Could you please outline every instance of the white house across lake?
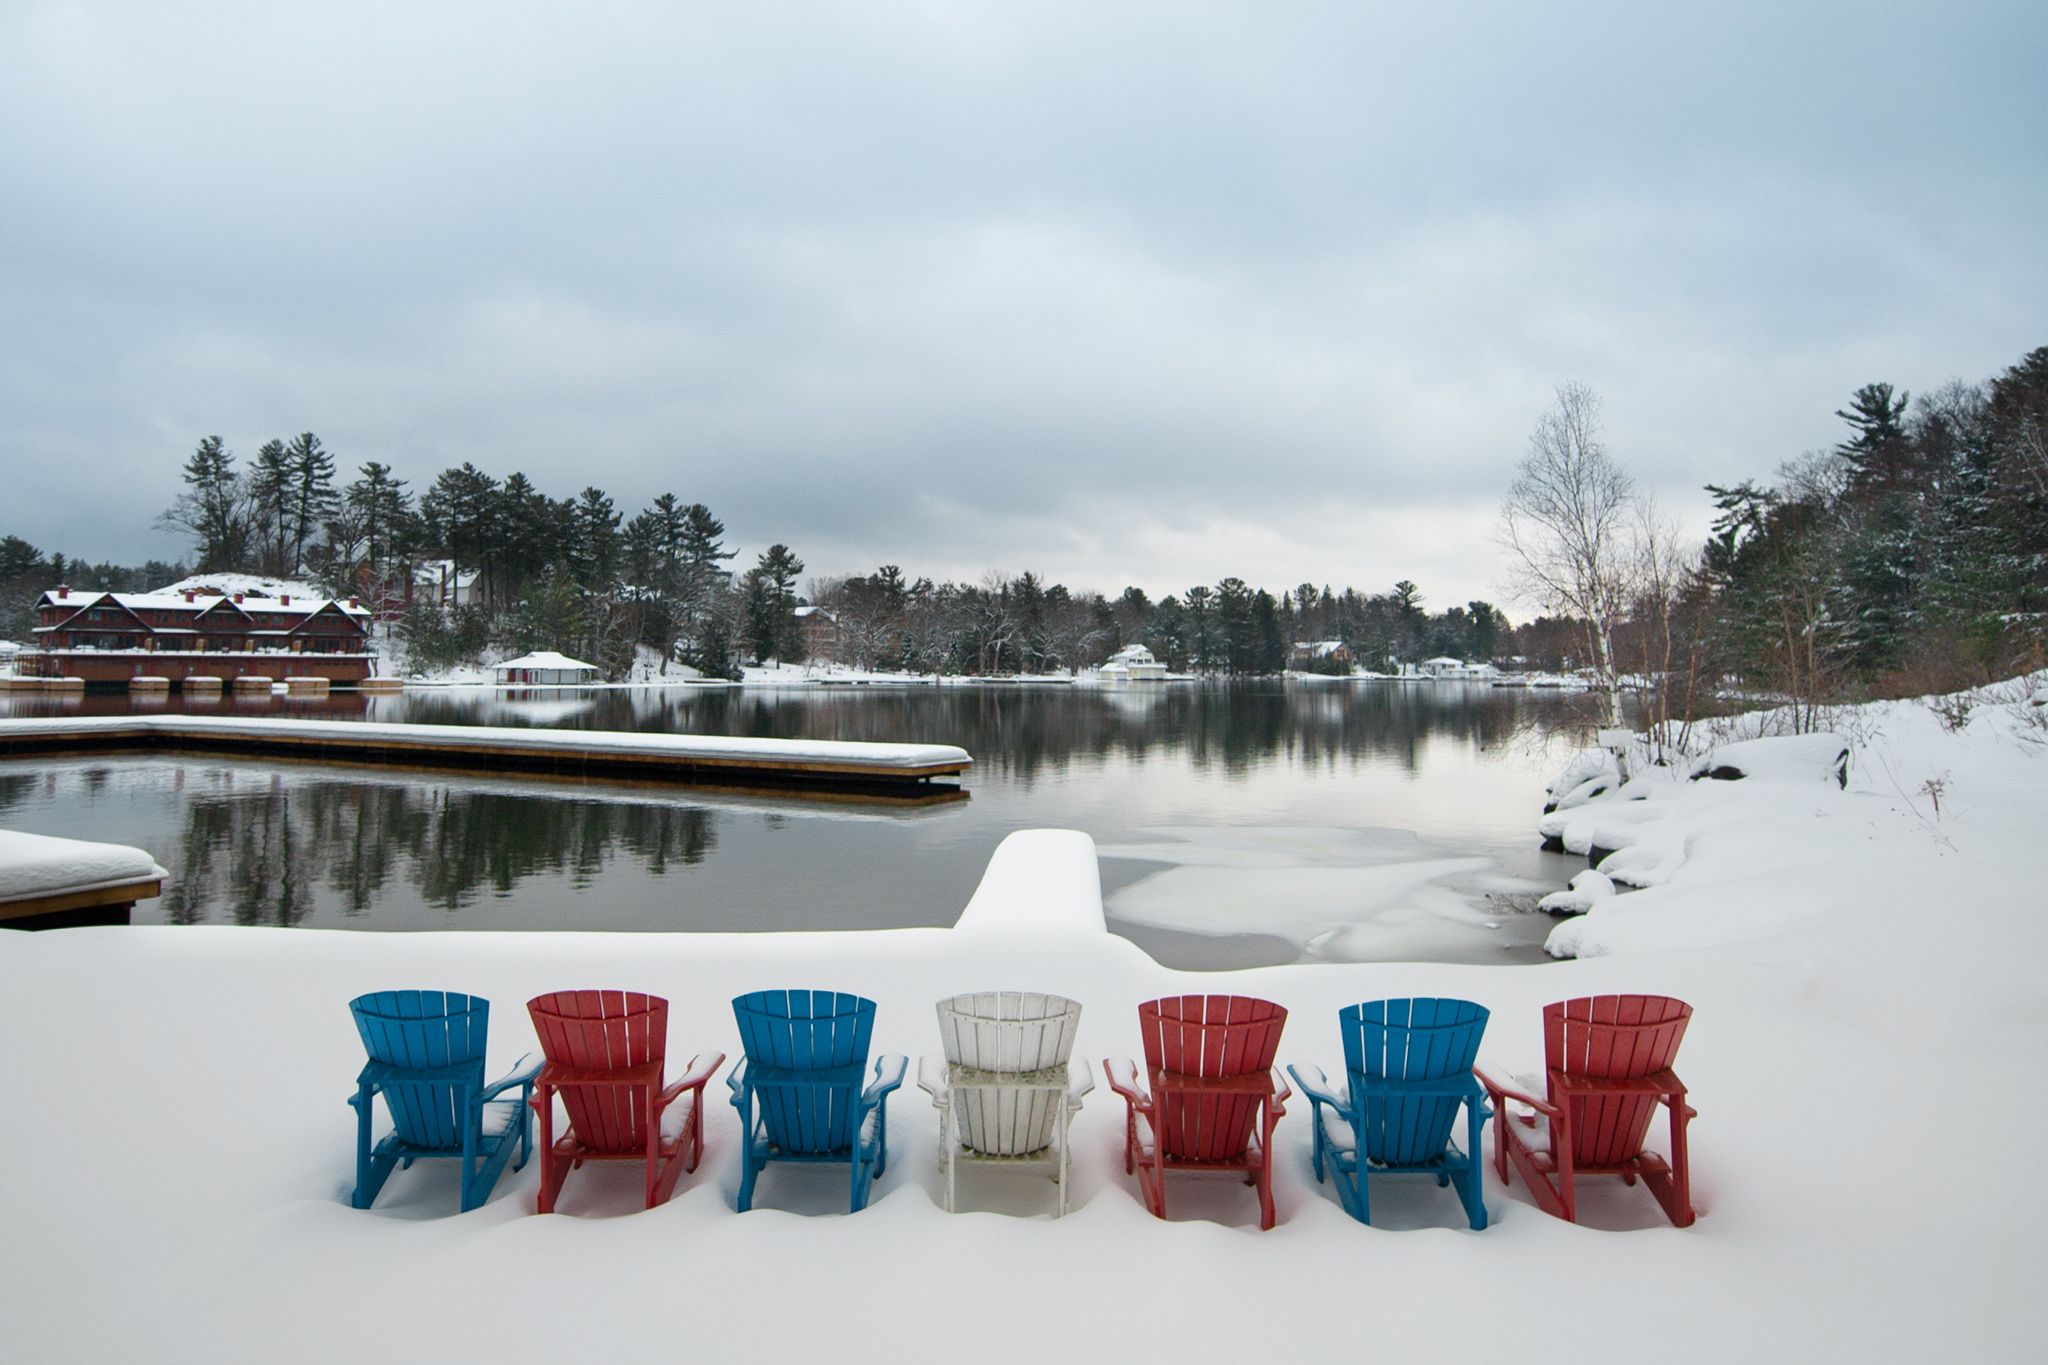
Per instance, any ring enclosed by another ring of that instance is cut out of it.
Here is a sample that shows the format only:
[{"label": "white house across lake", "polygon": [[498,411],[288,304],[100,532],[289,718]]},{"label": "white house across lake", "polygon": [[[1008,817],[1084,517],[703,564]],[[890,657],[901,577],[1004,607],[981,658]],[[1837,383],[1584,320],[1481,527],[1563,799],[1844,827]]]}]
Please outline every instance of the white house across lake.
[{"label": "white house across lake", "polygon": [[494,672],[499,686],[561,685],[567,686],[586,685],[596,682],[597,666],[553,652],[542,651],[532,653],[495,665]]}]

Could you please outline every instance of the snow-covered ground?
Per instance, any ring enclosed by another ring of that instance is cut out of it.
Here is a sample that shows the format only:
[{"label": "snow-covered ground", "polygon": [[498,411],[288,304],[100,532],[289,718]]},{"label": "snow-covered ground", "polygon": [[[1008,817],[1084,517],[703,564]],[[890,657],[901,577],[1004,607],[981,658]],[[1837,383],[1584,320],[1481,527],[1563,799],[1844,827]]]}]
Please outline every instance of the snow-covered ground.
[{"label": "snow-covered ground", "polygon": [[150,591],[157,595],[172,595],[188,591],[217,592],[224,595],[240,592],[250,595],[275,598],[287,595],[302,599],[325,599],[330,595],[318,585],[310,581],[242,573],[200,573]]},{"label": "snow-covered ground", "polygon": [[[1081,835],[1034,831],[1006,841],[957,929],[747,935],[379,934],[226,928],[111,929],[0,936],[0,1027],[8,1041],[7,1181],[0,1184],[0,1356],[25,1361],[339,1361],[392,1345],[426,1357],[555,1361],[623,1351],[744,1359],[767,1351],[853,1360],[1040,1360],[1055,1354],[1264,1359],[1495,1352],[1517,1362],[1627,1353],[1662,1360],[2023,1360],[2048,1326],[2033,1252],[2048,1196],[2019,1159],[2048,1116],[2035,1068],[2048,1027],[2048,851],[2048,714],[2021,690],[1969,710],[1900,702],[1844,715],[1855,754],[1846,790],[1797,763],[1736,782],[1668,782],[1646,802],[1625,791],[1584,804],[1653,813],[1621,825],[1656,875],[1559,929],[1579,959],[1538,966],[1302,965],[1209,975],[1170,972],[1102,931],[1093,846]],[[1455,1199],[1426,1180],[1374,1186],[1375,1228],[1352,1223],[1310,1175],[1306,1102],[1295,1101],[1275,1138],[1279,1227],[1259,1233],[1253,1195],[1231,1177],[1168,1176],[1169,1222],[1147,1216],[1121,1166],[1122,1109],[1100,1088],[1076,1121],[1075,1212],[1055,1222],[1041,1176],[973,1172],[955,1216],[939,1209],[935,1113],[908,1087],[890,1102],[892,1161],[865,1213],[845,1216],[837,1171],[771,1168],[748,1215],[735,1215],[737,1120],[714,1103],[704,1165],[663,1209],[640,1212],[636,1171],[588,1167],[570,1180],[559,1215],[531,1214],[536,1166],[506,1176],[484,1209],[457,1216],[453,1172],[437,1162],[396,1174],[371,1212],[348,1209],[354,1126],[345,1101],[361,1058],[345,1001],[366,989],[416,985],[480,992],[495,1001],[494,1063],[533,1047],[521,1002],[544,990],[588,984],[650,989],[671,998],[671,1051],[737,1050],[728,998],[761,986],[834,986],[879,1000],[876,1052],[936,1052],[935,1000],[967,989],[1040,988],[1084,1001],[1079,1053],[1137,1055],[1136,1002],[1164,993],[1223,990],[1268,996],[1291,1008],[1281,1059],[1338,1064],[1335,1010],[1355,1000],[1411,994],[1466,995],[1493,1010],[1481,1063],[1522,1072],[1540,1063],[1539,1007],[1567,995],[1668,992],[1696,1006],[1677,1069],[1691,1088],[1696,1227],[1671,1229],[1643,1189],[1591,1183],[1572,1227],[1488,1177],[1489,1230],[1465,1230]]]}]

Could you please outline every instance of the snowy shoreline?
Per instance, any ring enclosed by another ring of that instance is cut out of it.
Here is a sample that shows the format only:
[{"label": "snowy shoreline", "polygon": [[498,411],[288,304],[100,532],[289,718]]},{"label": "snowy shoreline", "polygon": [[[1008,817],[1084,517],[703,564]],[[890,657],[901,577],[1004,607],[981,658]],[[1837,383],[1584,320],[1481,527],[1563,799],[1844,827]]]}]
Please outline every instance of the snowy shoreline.
[{"label": "snowy shoreline", "polygon": [[[5,1151],[36,1174],[4,1186],[0,1308],[12,1352],[27,1360],[343,1360],[362,1344],[337,1326],[372,1305],[378,1329],[419,1351],[557,1361],[586,1348],[592,1331],[633,1350],[677,1344],[724,1359],[759,1350],[760,1316],[690,1308],[758,1301],[763,1274],[805,1296],[778,1328],[777,1346],[891,1361],[964,1339],[992,1360],[1042,1360],[1049,1342],[988,1324],[1008,1312],[991,1280],[1040,1263],[1053,1328],[1090,1350],[1259,1351],[1357,1303],[1367,1310],[1362,1349],[1443,1351],[1448,1323],[1475,1317],[1519,1359],[1580,1358],[1587,1343],[1544,1325],[1598,1303],[1598,1331],[1681,1360],[2021,1357],[2048,1323],[2028,1267],[2048,1195],[1995,1162],[1932,1161],[1988,1103],[1993,1148],[2039,1128],[2048,1106],[2030,1076],[2048,1019],[2039,843],[2048,761],[2022,713],[1986,704],[1953,733],[1926,704],[1903,702],[1857,711],[1858,761],[1847,789],[1802,781],[1675,784],[1649,842],[1677,851],[1665,878],[1575,920],[1579,959],[1539,966],[1297,965],[1220,974],[1172,972],[1102,929],[1093,844],[1075,832],[1029,831],[1003,844],[957,928],[786,934],[413,933],[173,927],[0,935],[0,1022],[19,1045],[8,1068],[17,1115],[61,1115],[61,1145],[35,1121],[10,1124]],[[935,1115],[915,1091],[891,1101],[891,1161],[865,1213],[839,1214],[843,1183],[829,1172],[771,1170],[753,1213],[736,1215],[737,1123],[714,1082],[704,1165],[664,1208],[640,1212],[635,1172],[586,1170],[551,1217],[531,1213],[535,1166],[505,1178],[486,1207],[456,1216],[452,1173],[430,1162],[395,1176],[373,1211],[348,1209],[354,1130],[343,1101],[361,1058],[345,1002],[361,990],[416,986],[475,991],[494,1001],[493,1072],[533,1045],[521,1004],[542,991],[589,984],[651,990],[671,999],[671,1050],[735,1049],[730,997],[772,986],[836,987],[877,999],[876,1052],[936,1052],[934,1001],[966,989],[1050,989],[1084,1002],[1077,1052],[1092,1059],[1139,1053],[1135,1004],[1161,994],[1223,990],[1275,999],[1291,1010],[1280,1060],[1337,1063],[1336,1009],[1362,998],[1463,995],[1492,1009],[1481,1064],[1527,1072],[1541,1059],[1540,1007],[1564,996],[1623,991],[1675,994],[1697,1010],[1677,1066],[1692,1092],[1696,1227],[1673,1230],[1641,1188],[1587,1185],[1580,1227],[1553,1220],[1488,1174],[1489,1229],[1465,1231],[1456,1201],[1424,1179],[1375,1188],[1376,1227],[1354,1224],[1309,1173],[1307,1104],[1294,1102],[1275,1139],[1278,1228],[1256,1231],[1256,1201],[1230,1176],[1169,1178],[1169,1222],[1148,1216],[1121,1167],[1122,1108],[1099,1089],[1075,1122],[1074,1212],[1054,1222],[1035,1178],[984,1174],[962,1184],[960,1214],[939,1209]],[[1227,1279],[1242,1307],[1170,1313],[1191,1272]],[[1937,817],[1920,784],[1944,781]]]}]

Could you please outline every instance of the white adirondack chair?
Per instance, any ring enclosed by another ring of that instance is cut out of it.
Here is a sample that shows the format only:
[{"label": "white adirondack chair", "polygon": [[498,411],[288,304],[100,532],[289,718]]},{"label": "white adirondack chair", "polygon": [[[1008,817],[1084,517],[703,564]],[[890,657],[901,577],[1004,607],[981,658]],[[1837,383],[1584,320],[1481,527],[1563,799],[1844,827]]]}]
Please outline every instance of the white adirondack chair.
[{"label": "white adirondack chair", "polygon": [[1068,1136],[1070,1120],[1095,1082],[1087,1061],[1070,1056],[1082,1006],[1061,996],[1026,992],[985,992],[953,996],[936,1005],[945,1055],[928,1054],[920,1060],[919,1082],[940,1112],[940,1164],[945,1177],[944,1207],[954,1211],[958,1166],[963,1163],[1050,1170],[1058,1188],[1057,1215],[1068,1211]]}]

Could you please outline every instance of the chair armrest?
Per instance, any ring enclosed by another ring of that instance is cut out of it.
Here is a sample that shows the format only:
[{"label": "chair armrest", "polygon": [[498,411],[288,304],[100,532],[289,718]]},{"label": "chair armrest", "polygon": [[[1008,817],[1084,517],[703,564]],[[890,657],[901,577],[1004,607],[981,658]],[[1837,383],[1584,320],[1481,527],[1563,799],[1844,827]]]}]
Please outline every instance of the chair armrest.
[{"label": "chair armrest", "polygon": [[667,1086],[658,1098],[658,1107],[665,1107],[685,1090],[695,1088],[701,1089],[724,1062],[725,1056],[722,1052],[703,1052],[693,1058],[685,1075]]},{"label": "chair armrest", "polygon": [[1497,1104],[1510,1099],[1530,1106],[1550,1118],[1562,1118],[1563,1110],[1549,1101],[1516,1089],[1496,1080],[1481,1069],[1474,1067],[1473,1074]]},{"label": "chair armrest", "polygon": [[1369,1097],[1402,1098],[1429,1098],[1480,1099],[1483,1087],[1471,1072],[1426,1079],[1366,1077],[1363,1086],[1364,1094]]},{"label": "chair armrest", "polygon": [[1093,1070],[1085,1057],[1078,1057],[1070,1061],[1068,1068],[1069,1083],[1066,1098],[1070,1107],[1078,1108],[1087,1094],[1091,1093],[1095,1085]]},{"label": "chair armrest", "polygon": [[1285,1101],[1293,1096],[1293,1091],[1286,1083],[1276,1067],[1270,1074],[1272,1090],[1266,1101],[1270,1116],[1275,1119],[1286,1113]]},{"label": "chair armrest", "polygon": [[1553,1071],[1549,1072],[1549,1082],[1556,1092],[1576,1092],[1582,1094],[1633,1094],[1652,1095],[1683,1104],[1687,1090],[1673,1072],[1667,1069],[1640,1077],[1628,1078],[1589,1077],[1582,1074]]},{"label": "chair armrest", "polygon": [[1152,1107],[1150,1095],[1142,1089],[1135,1064],[1128,1058],[1109,1058],[1104,1060],[1104,1072],[1112,1091],[1122,1096],[1133,1109],[1149,1113]]},{"label": "chair armrest", "polygon": [[905,1077],[909,1060],[905,1055],[889,1054],[878,1059],[875,1064],[873,1080],[860,1097],[860,1108],[864,1111],[883,1102],[889,1093],[900,1087]]},{"label": "chair armrest", "polygon": [[1216,1077],[1202,1077],[1159,1070],[1151,1074],[1152,1090],[1194,1095],[1247,1095],[1260,1096],[1275,1095],[1282,1100],[1293,1093],[1278,1077],[1277,1072],[1268,1072]]},{"label": "chair armrest", "polygon": [[750,1066],[749,1059],[742,1057],[727,1075],[726,1080],[733,1103],[737,1105],[740,1101],[740,1097],[747,1085],[747,1076]]},{"label": "chair armrest", "polygon": [[542,1063],[529,1052],[517,1060],[504,1076],[486,1086],[477,1097],[479,1103],[491,1100],[504,1091],[516,1087],[530,1087],[541,1068]]},{"label": "chair armrest", "polygon": [[474,1062],[457,1063],[439,1067],[414,1067],[371,1061],[366,1063],[359,1074],[358,1085],[378,1089],[394,1082],[459,1085],[479,1074],[480,1066]]},{"label": "chair armrest", "polygon": [[948,1098],[950,1086],[947,1077],[947,1066],[941,1054],[926,1053],[920,1057],[917,1084],[932,1097],[934,1108],[944,1108]]},{"label": "chair armrest", "polygon": [[1340,1112],[1348,1112],[1348,1105],[1338,1097],[1321,1066],[1306,1064],[1299,1067],[1290,1063],[1286,1069],[1294,1078],[1314,1106],[1328,1104]]}]

